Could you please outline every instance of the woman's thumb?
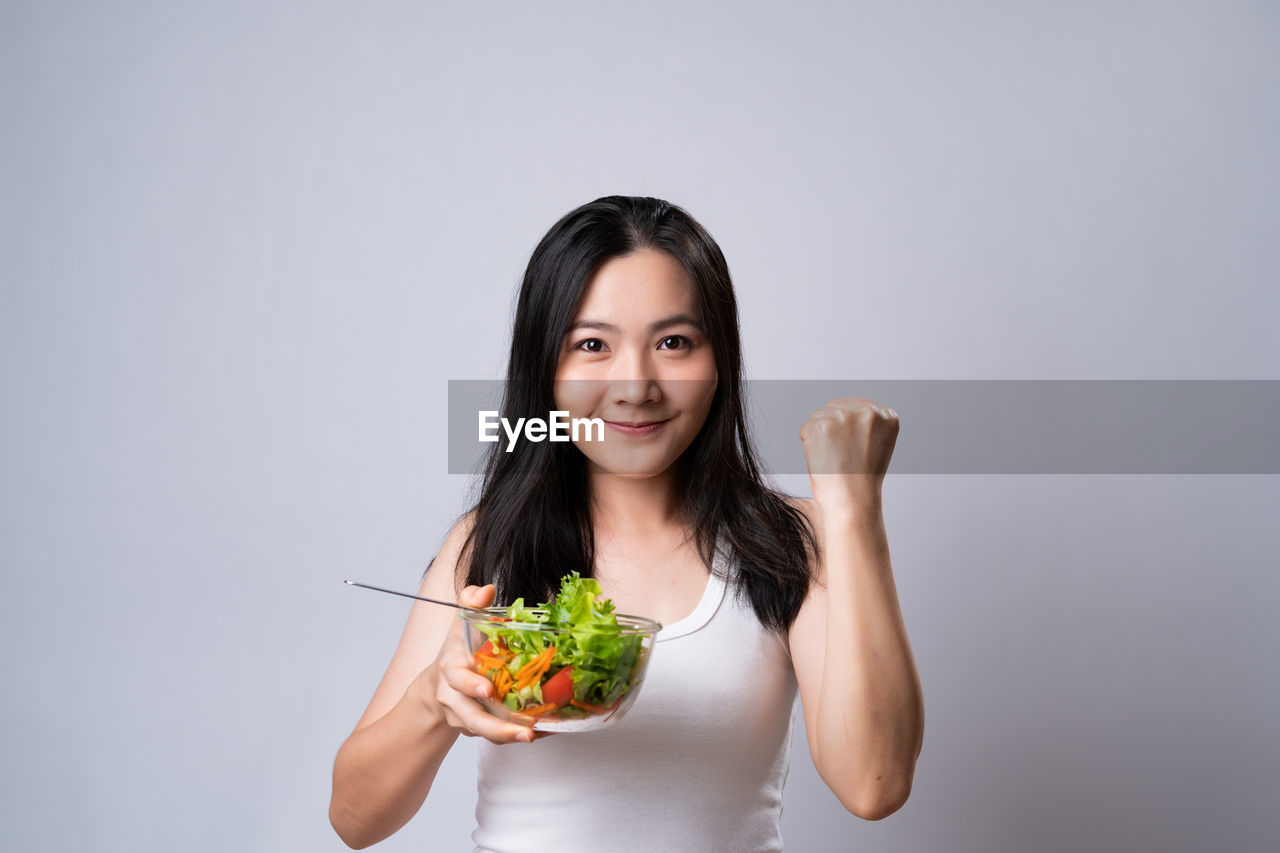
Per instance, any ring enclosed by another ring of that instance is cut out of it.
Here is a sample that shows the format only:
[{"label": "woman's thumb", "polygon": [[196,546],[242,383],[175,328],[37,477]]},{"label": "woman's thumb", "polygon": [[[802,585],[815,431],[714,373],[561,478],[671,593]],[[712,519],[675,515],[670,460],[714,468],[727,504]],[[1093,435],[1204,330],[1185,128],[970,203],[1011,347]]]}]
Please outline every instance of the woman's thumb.
[{"label": "woman's thumb", "polygon": [[492,584],[487,584],[483,586],[467,586],[460,595],[461,603],[474,607],[484,607],[489,605],[493,600],[496,594],[496,586]]}]

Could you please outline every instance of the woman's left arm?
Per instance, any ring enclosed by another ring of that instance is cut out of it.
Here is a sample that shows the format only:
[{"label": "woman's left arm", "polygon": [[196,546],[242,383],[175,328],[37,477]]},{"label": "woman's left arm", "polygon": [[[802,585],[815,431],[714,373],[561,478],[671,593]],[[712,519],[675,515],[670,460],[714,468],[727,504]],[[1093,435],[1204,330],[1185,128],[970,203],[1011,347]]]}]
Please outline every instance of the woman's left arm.
[{"label": "woman's left arm", "polygon": [[820,775],[848,810],[866,819],[879,820],[902,807],[910,793],[916,760],[922,748],[924,713],[922,692],[895,588],[881,506],[881,486],[899,429],[895,411],[862,398],[835,399],[812,417],[801,430],[815,500],[805,508],[817,532],[820,547],[816,578],[788,637],[798,681],[811,754]]}]

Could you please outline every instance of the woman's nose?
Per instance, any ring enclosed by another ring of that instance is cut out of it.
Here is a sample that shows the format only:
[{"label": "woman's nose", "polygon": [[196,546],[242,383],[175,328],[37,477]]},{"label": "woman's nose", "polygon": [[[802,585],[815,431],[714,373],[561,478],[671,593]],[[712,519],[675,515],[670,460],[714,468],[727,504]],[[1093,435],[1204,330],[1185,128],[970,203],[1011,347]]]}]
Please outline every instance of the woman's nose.
[{"label": "woman's nose", "polygon": [[617,358],[610,373],[610,394],[616,403],[629,403],[637,405],[658,400],[662,395],[653,366],[645,353],[630,351]]},{"label": "woman's nose", "polygon": [[610,394],[615,404],[627,404],[637,406],[658,402],[661,398],[661,390],[656,380],[650,379],[613,380],[610,384]]}]

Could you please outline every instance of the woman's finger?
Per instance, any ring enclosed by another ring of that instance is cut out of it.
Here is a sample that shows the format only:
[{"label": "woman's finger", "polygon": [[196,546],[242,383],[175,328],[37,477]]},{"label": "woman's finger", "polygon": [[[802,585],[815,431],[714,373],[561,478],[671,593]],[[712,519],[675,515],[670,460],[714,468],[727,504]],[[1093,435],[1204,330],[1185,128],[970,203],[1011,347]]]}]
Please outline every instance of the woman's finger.
[{"label": "woman's finger", "polygon": [[486,677],[469,668],[464,661],[460,661],[457,657],[452,657],[449,661],[444,663],[441,670],[445,683],[454,690],[469,697],[487,698],[493,694],[492,682]]},{"label": "woman's finger", "polygon": [[505,721],[487,712],[475,698],[492,695],[492,684],[487,678],[467,668],[463,662],[470,659],[463,656],[450,658],[450,662],[441,667],[442,677],[439,682],[437,700],[453,718],[447,718],[450,725],[471,735],[484,737],[495,743],[527,742],[533,739],[531,725],[522,725]]},{"label": "woman's finger", "polygon": [[496,744],[504,744],[518,742],[530,742],[535,739],[536,733],[529,727],[507,722],[488,713],[476,702],[458,694],[456,702],[449,702],[448,706],[457,719],[456,727],[470,735],[482,737]]},{"label": "woman's finger", "polygon": [[469,607],[484,608],[491,604],[496,594],[496,586],[492,584],[481,586],[469,585],[463,589],[459,595],[459,603]]}]

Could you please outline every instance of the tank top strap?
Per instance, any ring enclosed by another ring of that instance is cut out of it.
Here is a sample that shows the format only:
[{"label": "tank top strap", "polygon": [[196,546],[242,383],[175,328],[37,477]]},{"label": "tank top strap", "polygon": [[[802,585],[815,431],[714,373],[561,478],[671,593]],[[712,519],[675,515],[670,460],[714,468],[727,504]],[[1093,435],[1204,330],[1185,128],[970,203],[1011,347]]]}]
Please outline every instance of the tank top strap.
[{"label": "tank top strap", "polygon": [[721,577],[726,565],[726,558],[724,552],[717,548],[713,563],[713,569],[709,573],[702,597],[691,614],[661,629],[655,637],[654,642],[660,643],[688,635],[702,628],[708,624],[720,608],[726,592],[726,581]]}]

